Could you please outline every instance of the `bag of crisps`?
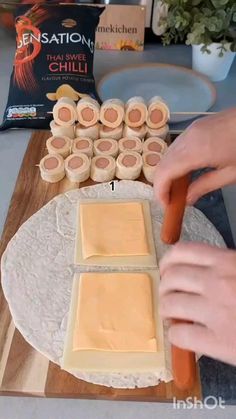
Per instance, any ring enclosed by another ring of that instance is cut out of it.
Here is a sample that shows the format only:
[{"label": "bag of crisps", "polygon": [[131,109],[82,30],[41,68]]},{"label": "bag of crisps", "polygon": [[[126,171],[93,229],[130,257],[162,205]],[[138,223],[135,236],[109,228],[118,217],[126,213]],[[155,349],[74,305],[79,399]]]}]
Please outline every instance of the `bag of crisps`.
[{"label": "bag of crisps", "polygon": [[16,8],[15,15],[16,41],[16,50],[10,84],[8,101],[0,130],[11,128],[33,128],[48,129],[52,117],[51,112],[54,105],[59,98],[65,96],[70,97],[74,100],[78,100],[85,95],[89,95],[94,98],[99,99],[96,92],[93,74],[93,61],[95,42],[95,31],[99,21],[99,17],[104,8],[100,7],[71,4],[38,3],[34,5],[30,4],[20,5]]}]

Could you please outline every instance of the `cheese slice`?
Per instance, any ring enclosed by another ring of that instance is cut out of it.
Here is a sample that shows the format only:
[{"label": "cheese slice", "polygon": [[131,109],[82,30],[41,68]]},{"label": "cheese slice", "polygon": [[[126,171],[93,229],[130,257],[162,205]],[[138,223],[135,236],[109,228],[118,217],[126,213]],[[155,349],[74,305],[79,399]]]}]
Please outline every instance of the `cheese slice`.
[{"label": "cheese slice", "polygon": [[143,213],[142,204],[138,202],[122,203],[107,203],[81,204],[80,209],[80,218],[83,248],[83,255],[85,259],[95,255],[108,256],[148,255],[149,251]]},{"label": "cheese slice", "polygon": [[80,275],[79,294],[73,344],[73,350],[91,350],[132,351],[155,352],[157,349],[155,330],[155,324],[152,300],[152,288],[150,276],[146,273],[85,273]]},{"label": "cheese slice", "polygon": [[[83,349],[75,350],[78,345],[75,329],[79,327],[78,320],[78,296],[81,289],[81,277],[82,279],[82,284],[84,280],[81,274],[76,274],[74,277],[69,315],[63,355],[62,362],[62,368],[71,371],[102,373],[145,373],[152,372],[158,374],[166,367],[166,354],[164,344],[164,338],[163,323],[159,314],[158,292],[159,282],[159,272],[156,270],[147,271],[141,273],[145,284],[145,289],[149,290],[148,283],[145,278],[149,277],[151,282],[153,311],[155,330],[152,337],[151,304],[149,298],[149,291],[146,297],[140,295],[140,290],[137,294],[141,296],[141,301],[132,302],[129,308],[125,307],[120,298],[118,297],[115,304],[116,308],[115,316],[113,307],[112,311],[116,321],[115,325],[122,327],[127,337],[129,328],[131,328],[135,334],[142,334],[143,338],[136,337],[135,344],[129,336],[129,348],[136,348],[129,351],[106,349]],[[93,299],[93,304],[97,304],[97,308],[93,309],[99,314],[99,319],[96,324],[101,324],[101,319],[103,322],[103,336],[102,340],[96,337],[96,341],[90,337],[85,347],[98,345],[103,341],[104,347],[105,330],[112,329],[110,321],[110,317],[105,317],[103,310],[101,315],[98,311],[98,295]],[[87,336],[89,332],[88,327],[91,326],[90,317],[85,325],[86,315],[84,312],[84,326],[87,330]],[[124,348],[125,343],[121,340],[121,331],[120,329],[119,345]],[[151,337],[155,338],[156,350],[149,350],[154,348],[154,341]],[[137,351],[137,344],[145,349]],[[100,299],[104,289],[101,288],[99,297]],[[144,314],[145,321],[139,319]],[[146,333],[144,329],[146,323],[148,325]],[[84,299],[84,310],[86,310],[86,302]],[[146,306],[141,308],[139,302]],[[126,273],[118,273],[118,275],[126,275]],[[143,283],[143,279],[139,282],[139,286]],[[140,273],[131,273],[138,276]],[[92,299],[87,304],[92,304]],[[133,314],[127,312],[133,310]],[[146,349],[148,341],[148,352]],[[107,277],[107,281],[112,278]],[[141,326],[137,324],[141,321]],[[92,323],[93,328],[96,323]],[[122,318],[119,322],[118,317]],[[80,335],[78,331],[78,340]],[[112,337],[114,343],[114,334]],[[134,293],[135,286],[132,290]],[[136,323],[134,320],[136,315]]]},{"label": "cheese slice", "polygon": [[77,230],[75,257],[75,263],[83,265],[112,266],[110,265],[121,266],[132,266],[157,267],[157,262],[153,237],[149,203],[148,201],[135,200],[131,201],[118,200],[108,201],[100,200],[92,201],[88,200],[80,202],[78,207]]}]

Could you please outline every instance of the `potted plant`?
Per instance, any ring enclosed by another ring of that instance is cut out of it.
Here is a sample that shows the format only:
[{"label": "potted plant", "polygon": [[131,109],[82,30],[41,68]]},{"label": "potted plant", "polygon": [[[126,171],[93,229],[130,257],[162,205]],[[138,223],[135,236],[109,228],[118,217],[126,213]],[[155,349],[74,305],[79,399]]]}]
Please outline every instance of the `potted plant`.
[{"label": "potted plant", "polygon": [[168,12],[160,17],[160,25],[163,29],[162,37],[162,41],[165,46],[172,42],[185,41],[187,45],[192,45],[192,62],[193,68],[209,76],[214,81],[222,80],[227,76],[233,61],[236,50],[236,0],[166,0],[161,2],[163,6],[168,7]]}]

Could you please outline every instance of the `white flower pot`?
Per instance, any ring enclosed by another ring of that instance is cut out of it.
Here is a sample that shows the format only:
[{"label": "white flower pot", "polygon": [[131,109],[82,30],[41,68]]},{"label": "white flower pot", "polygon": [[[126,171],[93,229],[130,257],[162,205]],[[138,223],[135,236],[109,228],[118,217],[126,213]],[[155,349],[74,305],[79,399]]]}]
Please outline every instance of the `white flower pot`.
[{"label": "white flower pot", "polygon": [[224,80],[227,76],[235,56],[235,52],[230,51],[230,44],[226,44],[227,51],[225,51],[222,57],[219,57],[219,51],[220,43],[213,43],[207,47],[211,52],[209,55],[207,52],[202,52],[201,49],[203,45],[192,45],[192,68],[195,70],[205,74],[213,81],[217,81]]}]

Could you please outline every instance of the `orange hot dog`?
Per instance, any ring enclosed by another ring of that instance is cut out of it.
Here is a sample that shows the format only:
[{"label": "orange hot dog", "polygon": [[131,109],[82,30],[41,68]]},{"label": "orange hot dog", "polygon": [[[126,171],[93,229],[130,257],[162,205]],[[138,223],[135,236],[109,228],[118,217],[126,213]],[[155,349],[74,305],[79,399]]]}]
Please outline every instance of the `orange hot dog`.
[{"label": "orange hot dog", "polygon": [[[171,347],[172,365],[172,369],[174,382],[177,388],[181,390],[189,390],[193,388],[196,378],[196,363],[195,356],[194,352],[183,349],[172,345]],[[173,320],[173,323],[181,323],[182,321],[177,320]]]},{"label": "orange hot dog", "polygon": [[[190,181],[190,176],[188,175],[175,180],[172,185],[170,193],[170,201],[165,211],[161,234],[161,238],[164,243],[171,244],[176,243],[179,239],[181,231],[186,201],[187,192]],[[190,351],[182,349],[172,345],[171,349],[172,357],[172,367],[174,382],[177,387],[182,390],[191,389],[195,383],[196,377],[196,367],[195,354]],[[173,323],[180,323],[183,321],[177,320],[173,320]]]},{"label": "orange hot dog", "polygon": [[162,241],[167,244],[172,244],[176,243],[179,239],[181,231],[186,201],[187,192],[190,181],[190,176],[186,175],[173,181],[170,192],[170,199],[169,203],[166,208],[162,227],[161,236]]}]

